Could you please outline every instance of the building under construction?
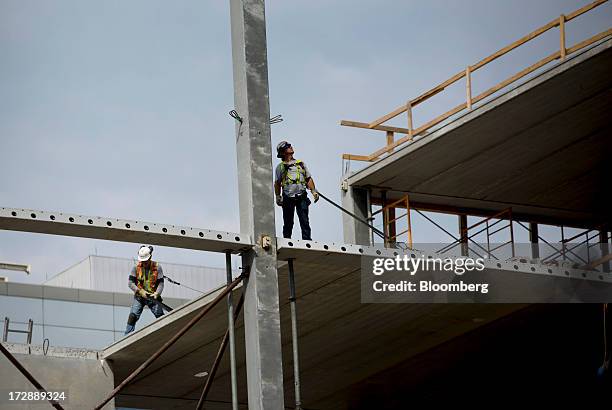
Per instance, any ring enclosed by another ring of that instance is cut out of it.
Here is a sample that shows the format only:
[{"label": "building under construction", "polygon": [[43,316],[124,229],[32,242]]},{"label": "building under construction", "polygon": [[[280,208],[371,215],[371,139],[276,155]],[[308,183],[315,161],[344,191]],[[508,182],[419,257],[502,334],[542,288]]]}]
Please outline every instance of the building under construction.
[{"label": "building under construction", "polygon": [[[72,396],[63,408],[232,409],[400,409],[419,403],[466,405],[534,400],[549,404],[590,403],[610,397],[609,375],[597,378],[597,370],[609,357],[605,326],[607,303],[612,296],[610,267],[612,214],[605,188],[611,174],[612,28],[574,44],[566,44],[564,27],[588,13],[598,13],[602,0],[556,18],[515,42],[473,64],[378,119],[344,119],[340,125],[384,133],[380,149],[367,155],[354,148],[342,158],[346,172],[341,182],[341,204],[344,244],[279,238],[275,234],[273,179],[264,1],[231,0],[231,10],[236,140],[239,173],[240,233],[212,229],[25,209],[0,208],[0,229],[176,247],[226,254],[228,284],[182,304],[170,313],[103,348],[94,350],[70,349],[3,343],[0,376],[4,390],[68,389]],[[527,290],[555,284],[551,294],[523,291],[490,304],[480,300],[445,300],[455,303],[364,303],[363,273],[366,258],[392,258],[417,255],[455,259],[482,254],[490,281]],[[555,29],[559,34],[559,49],[479,95],[472,95],[472,73],[523,44]],[[412,109],[456,82],[465,82],[465,102],[423,124],[413,123]],[[447,246],[428,250],[413,242],[411,217],[418,214],[449,236]],[[541,225],[580,229],[580,233],[561,237],[553,244],[538,233]],[[457,216],[457,230],[450,231],[436,223],[435,213]],[[387,124],[399,115],[406,119],[404,128]],[[231,265],[231,255],[241,255],[240,271]],[[519,230],[530,238],[526,245],[515,240]],[[18,408],[48,408],[50,403],[42,402]],[[10,294],[12,284],[4,284],[3,295]]]}]

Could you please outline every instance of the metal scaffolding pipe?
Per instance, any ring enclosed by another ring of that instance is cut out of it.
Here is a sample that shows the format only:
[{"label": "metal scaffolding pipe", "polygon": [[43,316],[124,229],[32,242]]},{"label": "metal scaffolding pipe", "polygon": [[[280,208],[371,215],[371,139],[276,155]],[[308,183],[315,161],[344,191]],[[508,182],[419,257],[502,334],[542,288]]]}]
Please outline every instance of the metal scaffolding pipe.
[{"label": "metal scaffolding pipe", "polygon": [[295,281],[294,274],[293,259],[288,259],[289,277],[289,285],[290,297],[289,295],[291,314],[292,336],[293,360],[295,394],[295,410],[302,410],[301,403],[300,374],[299,369],[299,355],[298,340],[297,321],[296,302]]},{"label": "metal scaffolding pipe", "polygon": [[[235,336],[234,313],[232,296],[232,292],[229,292],[227,296],[228,314],[228,330],[229,334],[230,356],[231,385],[232,405],[232,410],[238,410],[237,382],[236,365],[235,342]],[[232,273],[231,252],[226,252],[226,272],[228,287],[232,280]]]},{"label": "metal scaffolding pipe", "polygon": [[[207,379],[197,405],[196,410],[202,410],[203,406],[211,387],[225,350],[227,346],[229,339],[229,327],[225,333],[212,366],[207,377]],[[234,323],[238,317],[244,301],[244,292],[240,298],[237,305],[233,315]]]},{"label": "metal scaffolding pipe", "polygon": [[214,307],[243,279],[243,274],[233,281],[218,295],[208,304],[203,309],[169,340],[159,349],[115,388],[104,401],[94,408],[96,410],[100,409],[113,398],[139,374],[151,364],[177,341]]},{"label": "metal scaffolding pipe", "polygon": [[[47,393],[47,390],[34,378],[32,374],[28,372],[14,356],[0,343],[0,349],[7,358],[27,379],[36,387],[38,391],[42,392]],[[52,400],[48,400],[51,405],[55,408],[59,410],[65,409],[56,401]]]}]

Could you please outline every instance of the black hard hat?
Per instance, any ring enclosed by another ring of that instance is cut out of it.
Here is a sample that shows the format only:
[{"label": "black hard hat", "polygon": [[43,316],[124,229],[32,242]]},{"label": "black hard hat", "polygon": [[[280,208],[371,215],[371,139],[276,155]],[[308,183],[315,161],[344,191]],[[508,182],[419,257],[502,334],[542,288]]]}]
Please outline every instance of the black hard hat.
[{"label": "black hard hat", "polygon": [[289,142],[285,141],[281,141],[277,146],[277,157],[279,158],[283,158],[285,150],[292,146],[291,145]]}]

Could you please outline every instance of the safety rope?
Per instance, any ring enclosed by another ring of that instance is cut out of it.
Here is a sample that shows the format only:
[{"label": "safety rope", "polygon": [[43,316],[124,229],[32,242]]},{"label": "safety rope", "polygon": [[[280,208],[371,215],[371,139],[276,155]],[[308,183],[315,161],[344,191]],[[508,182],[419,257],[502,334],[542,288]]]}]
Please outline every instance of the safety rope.
[{"label": "safety rope", "polygon": [[375,233],[383,239],[388,239],[384,233],[375,227],[344,208],[333,201],[327,197],[319,191],[317,191],[320,197],[324,199],[332,205],[350,216],[356,220],[369,227]]},{"label": "safety rope", "polygon": [[192,288],[179,282],[174,280],[166,275],[164,275],[164,278],[168,280],[171,283],[180,286],[182,286],[193,291],[197,292],[201,294],[205,294],[206,292],[201,291],[197,289]]}]

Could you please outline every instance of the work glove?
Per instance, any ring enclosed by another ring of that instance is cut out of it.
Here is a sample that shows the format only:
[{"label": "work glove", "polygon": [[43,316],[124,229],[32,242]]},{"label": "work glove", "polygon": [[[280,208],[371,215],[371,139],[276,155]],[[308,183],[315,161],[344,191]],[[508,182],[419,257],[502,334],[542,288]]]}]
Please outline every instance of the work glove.
[{"label": "work glove", "polygon": [[283,202],[283,198],[282,195],[276,195],[276,203],[278,206],[282,206]]},{"label": "work glove", "polygon": [[160,297],[159,296],[158,292],[155,292],[151,294],[151,297],[156,300]]},{"label": "work glove", "polygon": [[312,190],[311,192],[314,200],[314,204],[315,203],[319,200],[319,194],[316,190]]},{"label": "work glove", "polygon": [[147,293],[144,289],[140,288],[137,293],[139,293],[137,294],[143,298],[147,298]]}]

